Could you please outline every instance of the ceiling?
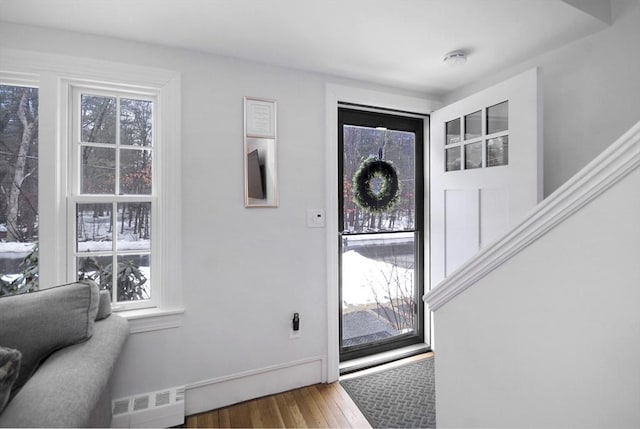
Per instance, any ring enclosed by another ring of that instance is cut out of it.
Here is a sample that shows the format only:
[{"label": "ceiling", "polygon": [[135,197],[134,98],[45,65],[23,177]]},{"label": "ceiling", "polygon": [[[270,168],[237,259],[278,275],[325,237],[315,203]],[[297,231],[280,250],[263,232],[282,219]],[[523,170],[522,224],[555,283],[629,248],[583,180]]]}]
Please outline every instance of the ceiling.
[{"label": "ceiling", "polygon": [[[560,46],[604,28],[606,24],[588,5],[611,4],[598,0],[535,0],[0,0],[0,21],[54,28],[188,49],[361,80],[439,96],[541,53]],[[443,65],[444,53],[460,49],[468,54],[468,62],[462,66],[454,68]]]}]

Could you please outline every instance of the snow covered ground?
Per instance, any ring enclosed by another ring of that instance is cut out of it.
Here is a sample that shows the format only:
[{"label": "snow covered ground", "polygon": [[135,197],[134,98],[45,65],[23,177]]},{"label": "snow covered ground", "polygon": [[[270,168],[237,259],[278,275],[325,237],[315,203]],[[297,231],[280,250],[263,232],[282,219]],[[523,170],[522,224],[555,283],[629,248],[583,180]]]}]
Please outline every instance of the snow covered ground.
[{"label": "snow covered ground", "polygon": [[0,242],[0,256],[7,255],[4,257],[23,257],[30,253],[33,249],[35,247],[35,243],[13,242]]},{"label": "snow covered ground", "polygon": [[413,269],[408,269],[394,265],[390,263],[365,257],[352,250],[344,253],[342,257],[342,300],[345,307],[376,303],[376,295],[380,302],[387,302],[389,297],[393,299],[403,296],[412,296],[414,273]]}]

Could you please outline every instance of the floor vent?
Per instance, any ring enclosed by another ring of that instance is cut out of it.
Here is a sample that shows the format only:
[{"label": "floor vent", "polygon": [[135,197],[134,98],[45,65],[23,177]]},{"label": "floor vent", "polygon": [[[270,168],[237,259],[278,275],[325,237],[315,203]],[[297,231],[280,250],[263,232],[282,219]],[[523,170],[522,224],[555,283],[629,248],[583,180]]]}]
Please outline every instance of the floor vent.
[{"label": "floor vent", "polygon": [[183,424],[185,412],[184,397],[185,387],[176,387],[159,391],[114,400],[112,404],[112,412],[113,416],[112,427],[124,428],[129,427],[133,428],[138,427],[168,427]]}]

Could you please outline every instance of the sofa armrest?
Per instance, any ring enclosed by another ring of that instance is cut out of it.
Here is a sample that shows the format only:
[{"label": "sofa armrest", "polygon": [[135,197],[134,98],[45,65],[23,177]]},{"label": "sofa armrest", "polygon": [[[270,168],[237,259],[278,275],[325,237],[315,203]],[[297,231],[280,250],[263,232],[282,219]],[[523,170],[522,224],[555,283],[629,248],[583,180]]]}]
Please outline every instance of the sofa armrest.
[{"label": "sofa armrest", "polygon": [[117,315],[111,316],[95,323],[93,337],[86,342],[66,347],[52,354],[40,367],[7,406],[0,418],[0,427],[109,427],[111,422],[111,405],[110,382],[115,365],[129,334],[129,328],[127,320]]}]

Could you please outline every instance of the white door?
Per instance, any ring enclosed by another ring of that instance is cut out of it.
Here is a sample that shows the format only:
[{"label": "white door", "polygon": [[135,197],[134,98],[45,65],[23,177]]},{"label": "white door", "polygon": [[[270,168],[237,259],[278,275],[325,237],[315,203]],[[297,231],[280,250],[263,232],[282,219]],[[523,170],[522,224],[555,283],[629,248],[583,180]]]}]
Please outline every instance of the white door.
[{"label": "white door", "polygon": [[435,286],[481,249],[518,224],[542,199],[542,126],[538,83],[539,69],[532,69],[520,75],[447,106],[431,114],[430,198],[431,220],[431,287]]}]

